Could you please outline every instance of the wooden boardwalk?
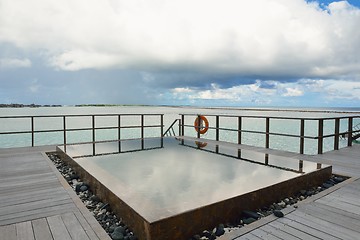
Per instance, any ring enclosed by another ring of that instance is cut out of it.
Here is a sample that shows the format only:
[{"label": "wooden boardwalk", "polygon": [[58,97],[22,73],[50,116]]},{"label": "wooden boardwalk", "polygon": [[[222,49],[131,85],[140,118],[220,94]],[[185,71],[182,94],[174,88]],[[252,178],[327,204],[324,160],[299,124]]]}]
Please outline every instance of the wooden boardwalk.
[{"label": "wooden boardwalk", "polygon": [[[28,148],[0,150],[0,240],[25,239],[33,240],[106,239],[110,239],[106,233],[83,204],[43,152],[48,151],[53,151],[55,147],[45,147],[41,148]],[[285,217],[281,218],[270,216],[261,219],[236,231],[224,235],[218,240],[266,239],[360,239],[360,144],[352,147],[315,156],[304,155],[268,149],[240,145],[240,148],[264,152],[276,155],[322,163],[331,164],[335,173],[347,175],[350,179],[305,200],[298,204],[298,208],[289,207],[284,210]]]},{"label": "wooden boardwalk", "polygon": [[333,172],[351,177],[351,178],[335,186],[309,198],[299,203],[297,208],[292,207],[284,209],[285,217],[281,218],[277,218],[274,216],[269,216],[259,220],[236,231],[234,231],[219,238],[221,240],[238,240],[247,239],[251,240],[270,239],[279,240],[317,239],[347,239],[349,240],[360,239],[360,149],[360,145],[354,145],[354,146],[335,151],[328,152],[324,154],[313,156],[297,154],[273,150],[250,147],[243,147],[250,149],[309,161],[329,164],[333,166]]},{"label": "wooden boardwalk", "polygon": [[68,240],[73,239],[88,240],[110,239],[106,233],[87,209],[57,170],[52,163],[42,151],[54,151],[56,147],[45,147],[41,148],[30,148],[8,149],[0,150],[0,240]]}]

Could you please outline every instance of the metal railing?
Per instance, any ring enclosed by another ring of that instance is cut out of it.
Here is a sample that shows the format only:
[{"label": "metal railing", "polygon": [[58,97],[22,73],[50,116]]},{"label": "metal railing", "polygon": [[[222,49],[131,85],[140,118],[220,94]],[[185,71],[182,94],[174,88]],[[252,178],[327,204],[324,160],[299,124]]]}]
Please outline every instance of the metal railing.
[{"label": "metal railing", "polygon": [[[180,131],[181,121],[181,119],[175,119],[171,125],[170,125],[166,131],[165,130],[164,136],[174,136],[179,135]],[[179,122],[178,124],[179,130],[177,135],[174,129],[174,127],[177,122]]]},{"label": "metal railing", "polygon": [[[317,154],[323,154],[323,149],[324,139],[333,138],[333,150],[339,150],[339,140],[343,135],[349,136],[347,139],[347,146],[352,146],[352,136],[360,133],[360,130],[354,129],[353,128],[354,119],[360,119],[360,116],[353,116],[325,118],[308,118],[286,117],[276,117],[254,116],[245,116],[223,115],[215,115],[207,114],[206,117],[215,117],[215,126],[210,126],[207,128],[215,130],[215,139],[213,140],[219,141],[220,137],[220,130],[232,132],[237,132],[237,143],[242,145],[242,134],[247,133],[264,135],[265,148],[270,148],[270,136],[277,136],[293,138],[297,138],[300,140],[299,147],[299,153],[304,155],[305,145],[305,139],[317,140]],[[294,120],[299,122],[299,134],[291,134],[275,132],[270,131],[270,127],[273,120]],[[265,131],[249,130],[243,129],[242,124],[244,119],[265,119]],[[194,120],[194,117],[198,117],[195,119],[200,119],[201,114],[180,114],[181,118],[179,122],[180,126],[179,135],[184,136],[185,131],[185,127],[189,127],[197,129],[202,129],[205,127],[200,125],[200,120],[196,125],[196,121],[193,126],[185,123],[185,116],[190,117]],[[313,136],[305,135],[305,123],[309,121],[317,121],[317,135]],[[220,127],[220,118],[233,118],[237,119],[237,129]],[[324,134],[324,121],[328,120],[333,120],[334,122],[333,130],[331,134]],[[347,130],[340,132],[340,120],[347,120]],[[201,138],[200,130],[196,132],[197,138]]]},{"label": "metal railing", "polygon": [[[6,131],[0,132],[0,136],[3,135],[12,135],[31,134],[31,142],[30,146],[35,147],[35,134],[40,133],[46,133],[63,132],[63,141],[62,145],[66,146],[67,145],[71,145],[76,143],[67,144],[67,133],[72,132],[91,131],[92,142],[77,142],[84,144],[89,143],[93,143],[93,151],[95,156],[95,143],[110,141],[114,141],[115,140],[96,141],[96,130],[104,130],[117,129],[117,141],[119,141],[119,147],[120,149],[121,131],[123,129],[140,129],[140,137],[142,140],[145,136],[144,131],[147,128],[160,128],[159,137],[163,137],[164,124],[163,123],[163,114],[93,114],[89,115],[85,114],[80,114],[78,115],[75,114],[71,115],[52,115],[30,116],[0,116],[0,120],[3,119],[13,120],[16,119],[26,119],[30,120],[30,126],[29,130],[17,131]],[[39,130],[35,127],[35,121],[38,119],[43,119],[46,118],[57,118],[61,119],[62,123],[62,127],[53,129]],[[71,128],[67,128],[67,120],[73,118],[78,118],[80,117],[87,118],[91,118],[91,127]],[[96,127],[96,119],[99,117],[115,117],[116,121],[115,126],[108,126]],[[122,118],[126,116],[127,117],[140,117],[140,125],[122,125]],[[148,116],[160,116],[160,124],[146,125],[145,122],[145,118]]]}]

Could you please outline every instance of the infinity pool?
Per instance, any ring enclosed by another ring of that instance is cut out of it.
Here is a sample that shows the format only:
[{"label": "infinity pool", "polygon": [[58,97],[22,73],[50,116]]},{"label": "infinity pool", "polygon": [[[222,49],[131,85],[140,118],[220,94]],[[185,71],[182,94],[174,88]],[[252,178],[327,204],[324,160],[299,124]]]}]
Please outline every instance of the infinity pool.
[{"label": "infinity pool", "polygon": [[[115,196],[110,198],[117,198],[126,209],[121,212],[134,218],[134,214],[139,217],[140,223],[132,223],[134,228],[143,229],[140,237],[150,239],[152,235],[169,234],[167,228],[172,229],[172,233],[179,232],[179,239],[187,237],[208,226],[213,227],[214,222],[228,220],[243,210],[250,210],[255,206],[279,199],[286,193],[291,192],[310,184],[316,184],[317,180],[304,179],[305,176],[315,175],[323,179],[331,176],[331,168],[314,163],[291,159],[250,151],[237,149],[228,144],[212,144],[204,142],[196,142],[192,140],[181,140],[173,138],[154,138],[142,140],[132,140],[117,142],[96,144],[94,149],[93,144],[83,145],[67,146],[66,152],[78,166]],[[186,217],[189,222],[198,221],[200,226],[193,227],[193,223],[188,224],[189,231],[183,229],[187,224],[183,222]],[[288,182],[293,179],[298,179],[292,184]],[[273,193],[274,189],[278,192],[279,197]],[[230,206],[237,203],[241,206]],[[144,224],[150,225],[144,228]]]}]

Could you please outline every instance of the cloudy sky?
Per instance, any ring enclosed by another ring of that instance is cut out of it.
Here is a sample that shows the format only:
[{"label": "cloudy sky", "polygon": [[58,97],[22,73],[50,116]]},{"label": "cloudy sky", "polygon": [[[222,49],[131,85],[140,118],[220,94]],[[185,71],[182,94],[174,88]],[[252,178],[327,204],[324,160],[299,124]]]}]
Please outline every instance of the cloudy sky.
[{"label": "cloudy sky", "polygon": [[0,103],[72,104],[91,103],[230,106],[360,107],[360,0],[343,1],[267,0],[75,0],[0,0]]}]

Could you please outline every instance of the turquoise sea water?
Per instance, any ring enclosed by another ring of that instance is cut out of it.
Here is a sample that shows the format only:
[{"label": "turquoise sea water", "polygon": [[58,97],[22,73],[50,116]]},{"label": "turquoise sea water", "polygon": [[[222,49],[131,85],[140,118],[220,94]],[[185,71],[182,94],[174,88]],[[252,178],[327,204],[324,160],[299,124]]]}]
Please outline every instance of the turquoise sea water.
[{"label": "turquoise sea water", "polygon": [[[182,107],[128,106],[121,106],[117,107],[65,107],[15,108],[0,108],[0,116],[29,116],[87,114],[145,114],[149,113],[164,114],[164,131],[181,114],[200,114],[205,115],[210,114],[249,116],[290,117],[303,117],[308,118],[327,117],[360,116],[360,109],[349,108],[319,109],[306,109],[302,108],[282,109],[271,108],[265,109],[206,108]],[[300,120],[270,120],[270,131],[274,132],[299,135]],[[0,135],[0,148],[31,146],[31,134],[22,134],[20,135]],[[0,132],[11,131],[28,131],[32,128],[30,119],[0,119]],[[270,148],[299,152],[299,138],[287,138],[279,136],[270,136]],[[55,132],[53,133],[35,133],[35,145],[63,144],[63,132]],[[37,118],[34,125],[36,130],[63,129],[63,124],[62,118]],[[265,147],[265,135],[249,133],[242,133],[242,144]],[[67,132],[67,143],[85,142],[93,140],[91,130],[79,132]],[[244,118],[242,124],[244,130],[265,131],[265,119]],[[86,117],[67,118],[66,123],[67,128],[76,128],[91,127],[91,117]],[[112,130],[96,130],[96,140],[117,140],[117,129]],[[117,117],[96,117],[96,127],[117,126]],[[237,129],[237,118],[226,117],[220,119],[220,127],[226,128]],[[305,128],[305,135],[317,136],[317,121],[306,121]],[[232,142],[237,142],[237,133],[220,130],[220,140]],[[123,129],[121,133],[122,138],[140,138],[140,129]],[[140,117],[122,117],[121,122],[122,126],[140,125]],[[306,153],[315,154],[317,147],[317,140],[305,140],[305,147]],[[324,135],[334,132],[334,120],[324,121]],[[160,128],[147,128],[145,132],[145,137],[155,137],[160,135]],[[160,116],[147,116],[144,125],[160,124]],[[333,138],[324,140],[324,151],[332,150],[333,146]],[[184,135],[196,137],[196,133],[192,127],[187,127]],[[202,138],[215,139],[215,130],[209,130]],[[193,125],[195,116],[185,116],[185,124]],[[340,124],[340,131],[345,131],[347,127],[347,120],[342,120]],[[215,127],[215,117],[209,116],[210,126]],[[354,119],[354,126],[360,123],[359,119]],[[340,146],[345,146],[347,141],[340,141]]]}]

